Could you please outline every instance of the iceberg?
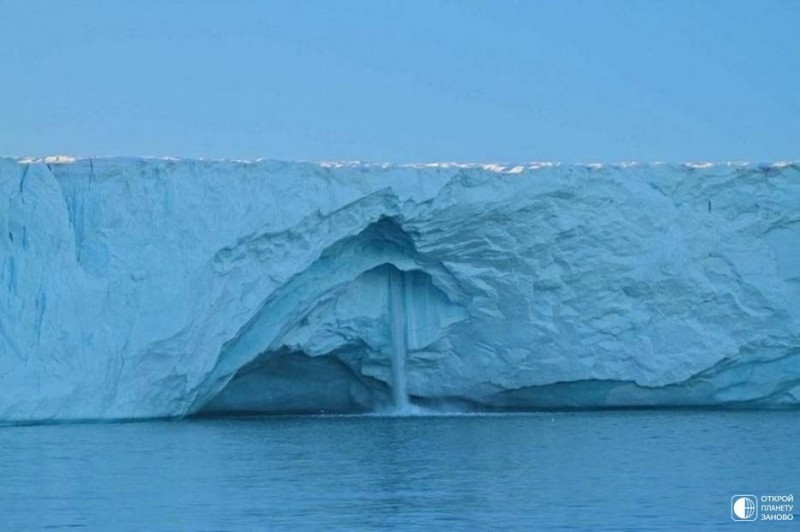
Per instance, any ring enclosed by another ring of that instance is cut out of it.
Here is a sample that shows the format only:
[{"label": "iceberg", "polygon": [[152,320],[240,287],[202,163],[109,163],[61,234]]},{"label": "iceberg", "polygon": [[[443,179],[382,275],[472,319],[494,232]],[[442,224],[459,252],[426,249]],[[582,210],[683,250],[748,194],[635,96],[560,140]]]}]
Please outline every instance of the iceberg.
[{"label": "iceberg", "polygon": [[56,157],[41,159],[0,159],[0,422],[121,419],[252,412],[370,412],[395,408],[524,409],[665,406],[794,407],[800,404],[800,163],[653,164],[571,165],[540,163],[510,166],[447,163],[411,165],[121,158],[85,159]]}]

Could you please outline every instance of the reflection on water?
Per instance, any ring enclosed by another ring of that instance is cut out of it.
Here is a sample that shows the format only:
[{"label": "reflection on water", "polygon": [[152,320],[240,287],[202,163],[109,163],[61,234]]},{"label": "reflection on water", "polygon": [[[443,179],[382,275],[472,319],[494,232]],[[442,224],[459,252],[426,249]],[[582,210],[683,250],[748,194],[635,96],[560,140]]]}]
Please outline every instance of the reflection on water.
[{"label": "reflection on water", "polygon": [[0,428],[0,510],[3,528],[67,527],[202,530],[282,527],[322,529],[426,528],[471,529],[493,527],[519,528],[670,529],[730,527],[730,497],[739,493],[800,493],[800,455],[795,448],[800,431],[797,412],[609,411],[603,412],[394,417],[362,416],[237,418],[115,424],[48,425]]}]

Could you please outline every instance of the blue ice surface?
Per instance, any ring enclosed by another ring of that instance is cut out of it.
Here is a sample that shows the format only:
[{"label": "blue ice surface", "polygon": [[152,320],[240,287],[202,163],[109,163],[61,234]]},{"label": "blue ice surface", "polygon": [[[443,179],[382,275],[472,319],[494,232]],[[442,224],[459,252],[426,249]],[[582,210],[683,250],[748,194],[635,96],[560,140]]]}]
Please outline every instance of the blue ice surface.
[{"label": "blue ice surface", "polygon": [[51,157],[38,160],[0,159],[0,421],[14,422],[178,417],[201,412],[367,412],[407,403],[425,407],[456,404],[469,409],[515,409],[680,406],[782,408],[800,405],[800,164],[794,162],[576,165],[551,163],[499,164],[385,164]]}]

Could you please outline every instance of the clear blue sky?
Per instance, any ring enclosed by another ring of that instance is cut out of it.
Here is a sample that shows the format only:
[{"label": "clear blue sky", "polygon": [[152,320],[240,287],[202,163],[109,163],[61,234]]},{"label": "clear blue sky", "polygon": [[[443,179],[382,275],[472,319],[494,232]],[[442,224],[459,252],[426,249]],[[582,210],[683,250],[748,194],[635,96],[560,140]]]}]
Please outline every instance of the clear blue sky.
[{"label": "clear blue sky", "polygon": [[570,162],[641,160],[771,160],[800,158],[800,1],[432,1],[127,1],[0,1],[0,155],[172,155],[190,157],[258,157],[312,160],[335,159],[402,162],[446,160],[520,162],[543,159]]}]

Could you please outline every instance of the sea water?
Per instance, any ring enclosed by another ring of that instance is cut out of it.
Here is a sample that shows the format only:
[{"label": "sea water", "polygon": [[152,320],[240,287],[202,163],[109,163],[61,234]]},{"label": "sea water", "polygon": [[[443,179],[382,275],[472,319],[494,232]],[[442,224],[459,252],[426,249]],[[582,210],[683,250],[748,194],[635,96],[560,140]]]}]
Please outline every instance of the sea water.
[{"label": "sea water", "polygon": [[[800,425],[797,412],[672,410],[470,415],[252,417],[123,423],[10,426],[0,427],[0,527],[5,530],[41,528],[76,528],[105,530],[372,529],[467,530],[490,529],[628,529],[633,530],[718,529],[731,528],[730,498],[737,494],[800,494]],[[794,528],[796,523],[774,523],[773,527]]]}]

